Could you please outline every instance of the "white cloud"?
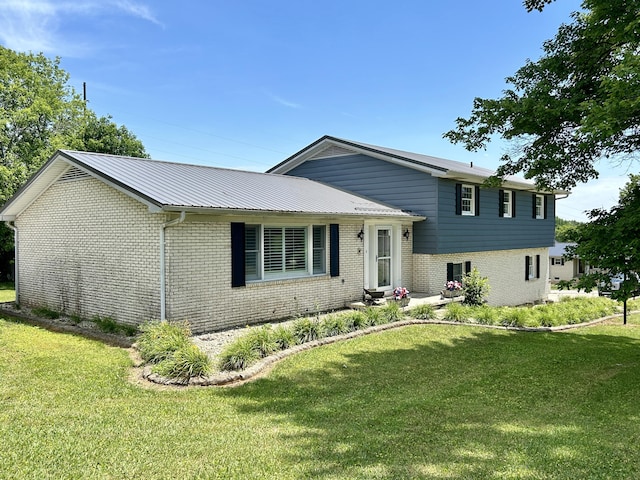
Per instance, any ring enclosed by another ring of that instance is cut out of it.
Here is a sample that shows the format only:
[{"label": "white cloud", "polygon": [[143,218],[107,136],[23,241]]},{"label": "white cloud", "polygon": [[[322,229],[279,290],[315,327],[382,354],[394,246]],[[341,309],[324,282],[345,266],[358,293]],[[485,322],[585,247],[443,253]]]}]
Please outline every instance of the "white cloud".
[{"label": "white cloud", "polygon": [[155,17],[149,7],[141,3],[129,0],[79,0],[72,2],[49,0],[7,0],[0,5],[0,42],[8,48],[18,51],[26,51],[41,52],[61,56],[71,56],[76,57],[85,55],[91,50],[87,43],[83,43],[76,40],[72,42],[65,40],[64,33],[61,23],[64,18],[123,14],[137,18],[162,26],[161,22]]},{"label": "white cloud", "polygon": [[279,96],[275,95],[271,93],[268,93],[269,97],[276,102],[286,107],[296,109],[303,108],[300,104],[289,101]]}]

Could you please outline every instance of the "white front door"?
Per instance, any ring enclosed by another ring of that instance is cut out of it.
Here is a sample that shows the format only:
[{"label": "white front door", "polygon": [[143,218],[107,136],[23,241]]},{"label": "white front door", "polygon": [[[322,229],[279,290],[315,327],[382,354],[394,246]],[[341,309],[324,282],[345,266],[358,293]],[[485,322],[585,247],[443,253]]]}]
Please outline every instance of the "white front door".
[{"label": "white front door", "polygon": [[376,279],[375,284],[378,290],[388,289],[391,288],[392,282],[392,233],[391,228],[385,227],[376,227],[376,267],[374,271],[376,275]]}]

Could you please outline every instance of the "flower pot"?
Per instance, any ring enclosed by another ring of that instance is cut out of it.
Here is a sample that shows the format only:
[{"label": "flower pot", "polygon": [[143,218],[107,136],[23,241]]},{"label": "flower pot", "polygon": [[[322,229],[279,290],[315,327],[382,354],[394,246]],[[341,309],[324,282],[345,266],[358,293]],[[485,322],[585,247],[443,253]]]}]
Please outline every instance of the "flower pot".
[{"label": "flower pot", "polygon": [[444,290],[440,293],[443,298],[452,298],[457,297],[463,295],[463,292],[460,290]]}]

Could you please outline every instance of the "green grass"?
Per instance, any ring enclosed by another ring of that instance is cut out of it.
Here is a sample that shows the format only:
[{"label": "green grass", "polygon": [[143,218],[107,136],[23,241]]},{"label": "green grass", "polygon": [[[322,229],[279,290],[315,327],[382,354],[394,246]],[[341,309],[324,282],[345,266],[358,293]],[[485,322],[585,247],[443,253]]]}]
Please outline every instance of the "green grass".
[{"label": "green grass", "polygon": [[147,478],[328,479],[413,478],[624,479],[640,477],[640,419],[637,400],[640,392],[640,316],[633,315],[625,328],[620,321],[559,333],[532,333],[437,325],[404,327],[318,348],[285,359],[263,378],[236,388],[149,389],[126,381],[132,364],[127,351],[72,335],[55,333],[0,317],[0,478]]},{"label": "green grass", "polygon": [[15,301],[15,292],[13,283],[7,282],[0,282],[0,303],[5,302],[11,302]]}]

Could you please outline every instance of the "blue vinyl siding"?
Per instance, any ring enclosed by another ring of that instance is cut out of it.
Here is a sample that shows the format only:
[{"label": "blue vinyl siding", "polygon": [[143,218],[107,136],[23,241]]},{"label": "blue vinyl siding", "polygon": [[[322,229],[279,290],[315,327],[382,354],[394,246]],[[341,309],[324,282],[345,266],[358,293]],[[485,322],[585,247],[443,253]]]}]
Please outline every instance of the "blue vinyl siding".
[{"label": "blue vinyl siding", "polygon": [[499,216],[498,202],[499,190],[480,188],[480,216],[456,215],[456,181],[435,178],[429,174],[364,155],[349,155],[305,162],[288,172],[289,175],[304,177],[323,182],[381,202],[425,216],[428,220],[414,223],[413,242],[413,253],[437,254],[545,247],[553,246],[555,221],[554,198],[548,194],[547,219],[532,219],[532,192],[516,191],[516,218],[504,218]]},{"label": "blue vinyl siding", "polygon": [[455,181],[440,180],[439,193],[439,209],[437,229],[437,253],[450,253],[548,247],[554,244],[555,217],[553,196],[548,195],[548,210],[546,219],[532,219],[532,192],[516,191],[516,218],[499,217],[498,202],[499,190],[480,188],[480,216],[463,216],[455,214]]}]

